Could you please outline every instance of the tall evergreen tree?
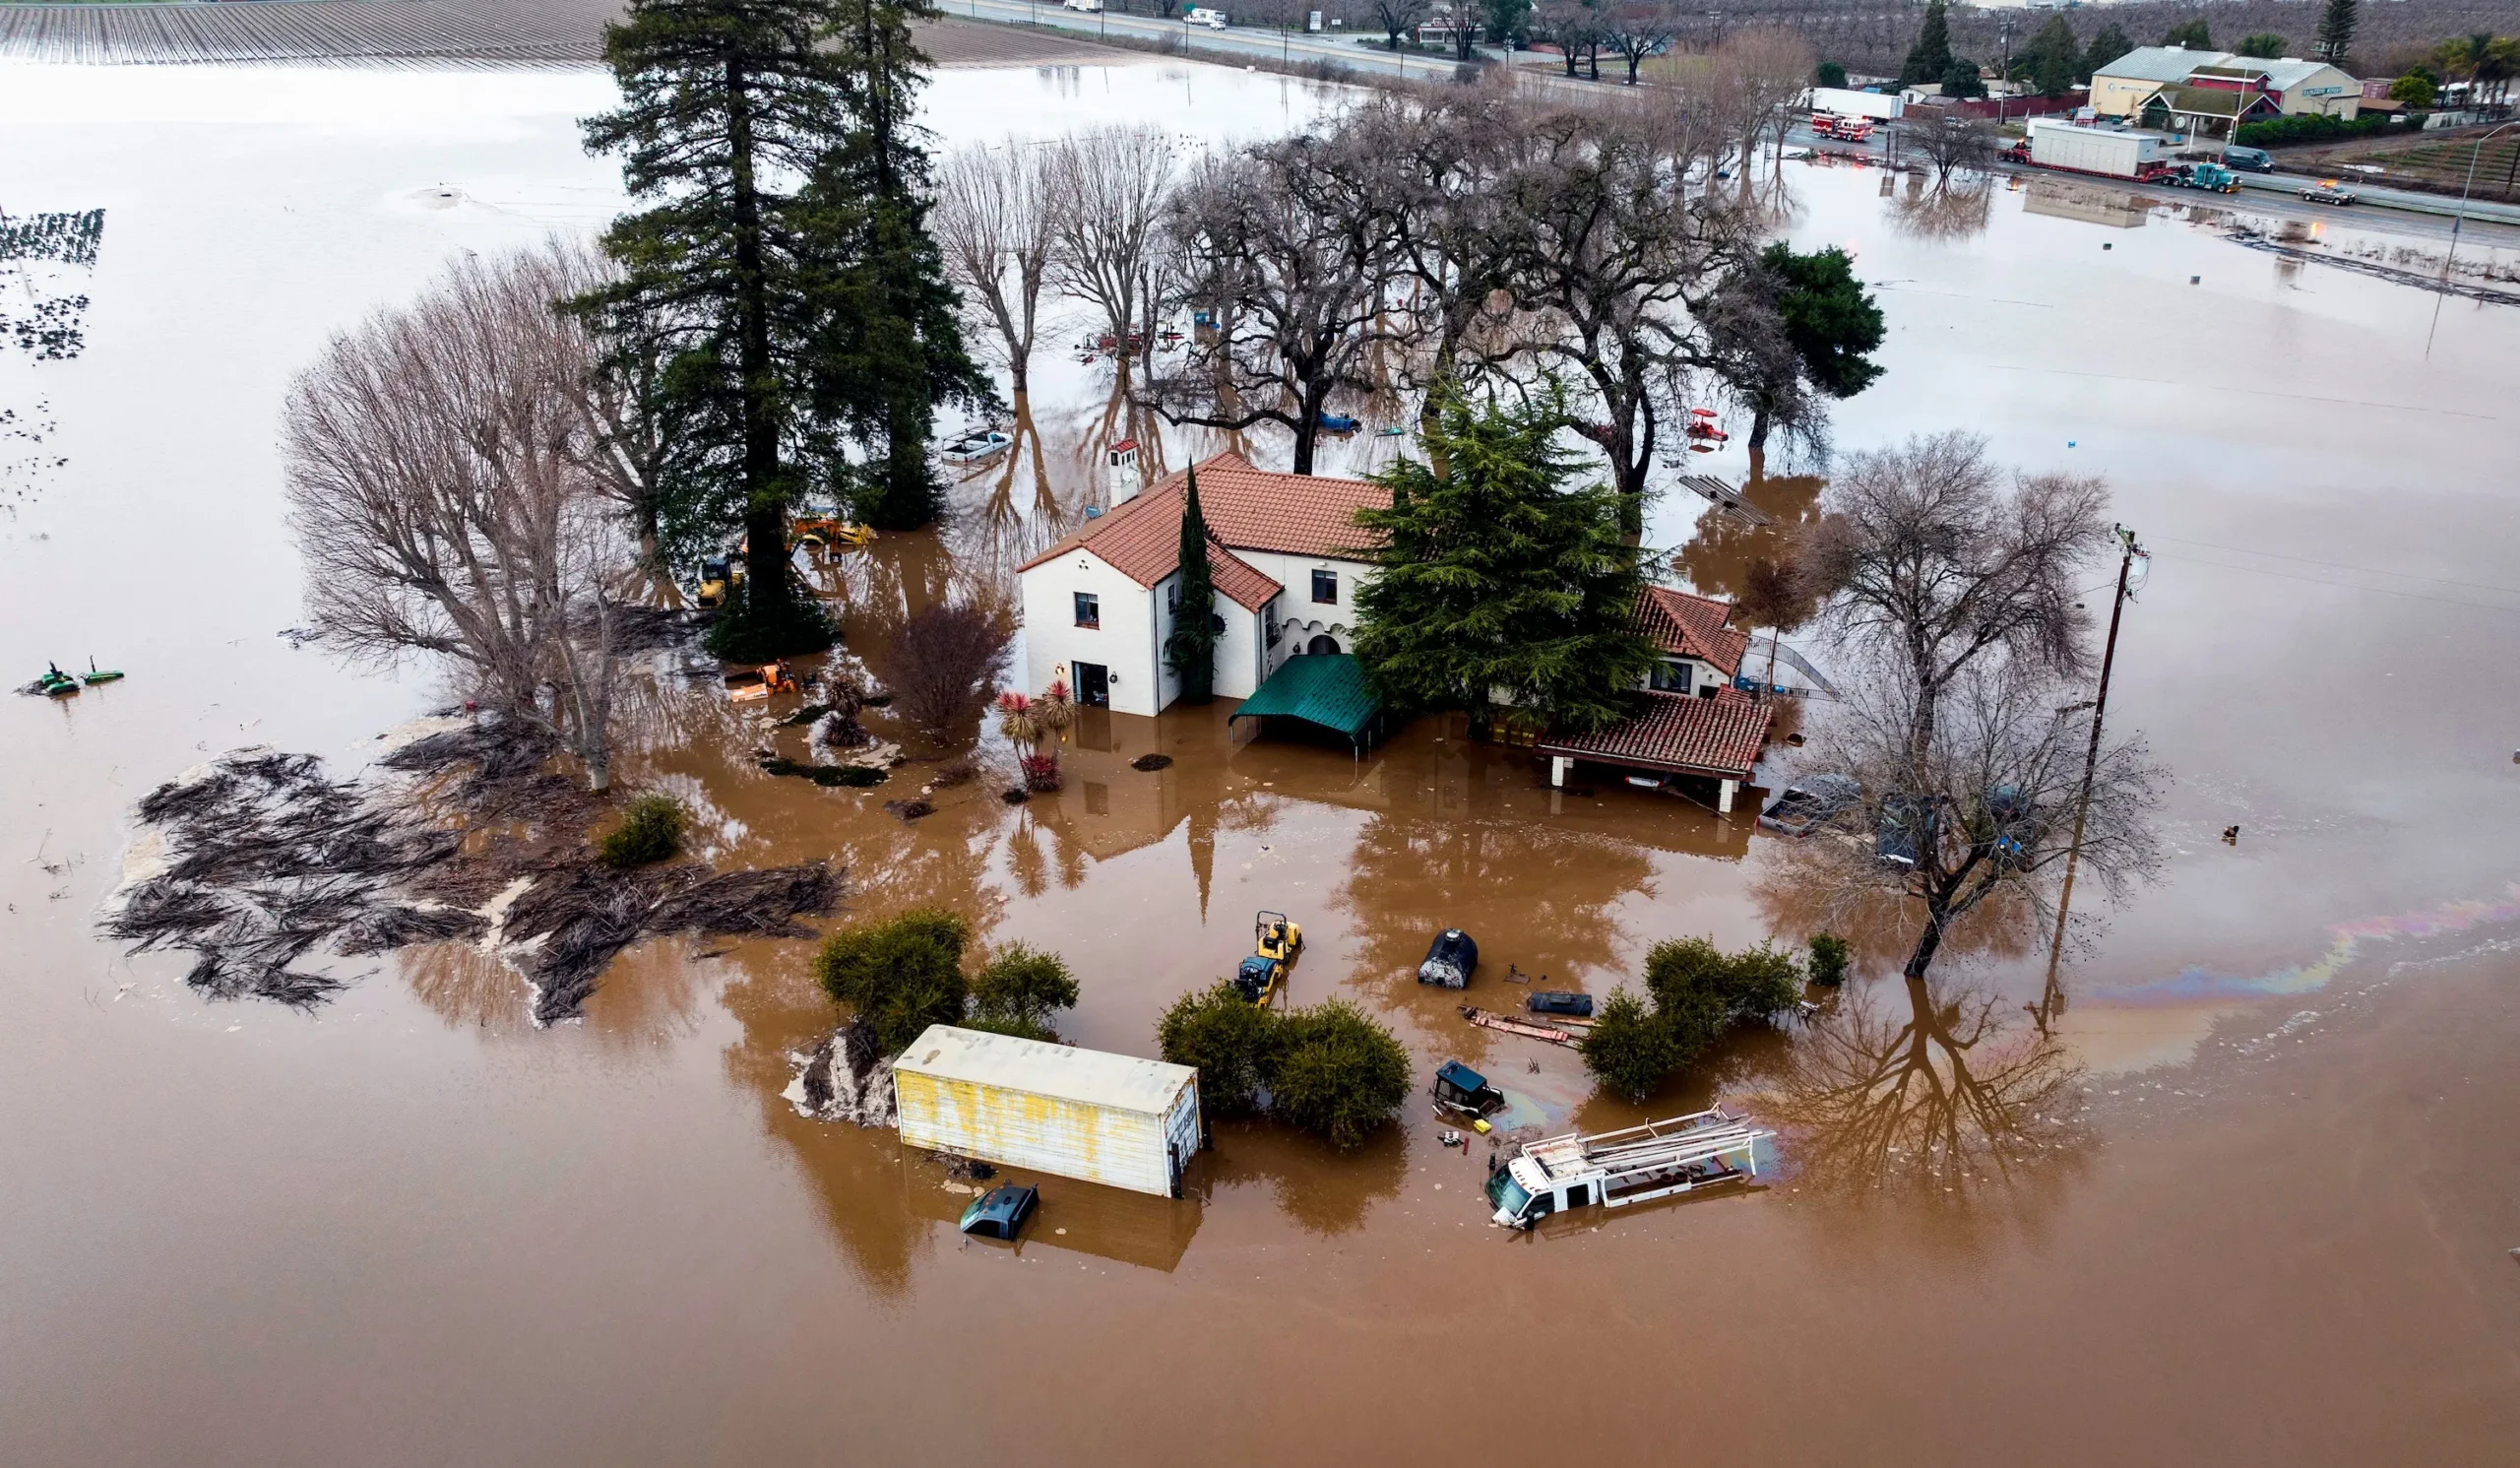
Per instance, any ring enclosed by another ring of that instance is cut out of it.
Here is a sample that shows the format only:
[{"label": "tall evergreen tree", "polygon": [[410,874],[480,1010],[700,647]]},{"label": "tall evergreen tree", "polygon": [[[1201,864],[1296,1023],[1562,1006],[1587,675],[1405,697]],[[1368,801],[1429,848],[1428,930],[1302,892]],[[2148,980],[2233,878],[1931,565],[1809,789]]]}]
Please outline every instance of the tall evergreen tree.
[{"label": "tall evergreen tree", "polygon": [[1379,573],[1357,593],[1356,655],[1387,697],[1415,709],[1466,709],[1483,730],[1499,693],[1561,729],[1594,730],[1624,716],[1658,655],[1637,627],[1636,605],[1644,585],[1640,552],[1621,533],[1621,496],[1605,484],[1567,485],[1576,466],[1554,443],[1568,419],[1562,405],[1474,408],[1448,393],[1425,444],[1438,469],[1407,457],[1373,478],[1392,494],[1391,508],[1359,511],[1357,524],[1379,542],[1373,552]]},{"label": "tall evergreen tree", "polygon": [[2191,50],[2213,50],[2209,22],[2201,16],[2187,21],[2174,24],[2166,31],[2162,43],[2166,46],[2181,46]]},{"label": "tall evergreen tree", "polygon": [[2314,56],[2337,67],[2344,64],[2354,35],[2359,27],[2359,0],[2327,0],[2316,29]]},{"label": "tall evergreen tree", "polygon": [[623,276],[577,304],[614,340],[641,341],[665,359],[659,394],[685,433],[665,467],[659,515],[669,543],[683,552],[724,546],[739,526],[749,548],[747,581],[729,600],[716,638],[727,656],[760,657],[827,645],[830,627],[788,570],[788,512],[815,486],[815,449],[830,433],[810,413],[816,281],[847,246],[831,215],[791,181],[815,177],[857,125],[850,61],[831,47],[829,0],[632,0],[624,20],[606,26],[605,54],[623,95],[622,106],[584,123],[589,151],[623,154],[626,188],[646,208],[617,220],[601,241]]},{"label": "tall evergreen tree", "polygon": [[851,73],[851,93],[864,124],[831,160],[808,192],[850,233],[852,249],[835,264],[822,398],[831,414],[850,423],[868,454],[855,499],[861,517],[881,529],[913,529],[934,519],[940,495],[928,455],[936,407],[953,400],[977,405],[990,397],[987,377],[968,352],[940,251],[925,226],[932,196],[932,170],[924,133],[912,119],[926,58],[916,45],[909,22],[938,14],[925,0],[832,0],[840,14],[838,45]]},{"label": "tall evergreen tree", "polygon": [[1953,58],[1949,42],[1946,0],[1928,0],[1919,36],[1905,59],[1900,78],[1900,86],[1940,84],[1951,70]]},{"label": "tall evergreen tree", "polygon": [[2131,39],[2120,26],[2112,22],[2104,25],[2094,36],[2083,56],[2077,80],[2088,84],[2092,76],[2135,49]]},{"label": "tall evergreen tree", "polygon": [[1180,526],[1177,600],[1165,651],[1166,665],[1179,680],[1178,702],[1205,705],[1214,698],[1214,652],[1218,639],[1214,609],[1214,585],[1207,550],[1209,541],[1193,469],[1189,472]]},{"label": "tall evergreen tree", "polygon": [[2060,98],[2074,86],[2081,61],[2080,50],[2070,25],[2061,13],[2050,16],[2027,45],[2018,79],[2029,81],[2044,97]]}]

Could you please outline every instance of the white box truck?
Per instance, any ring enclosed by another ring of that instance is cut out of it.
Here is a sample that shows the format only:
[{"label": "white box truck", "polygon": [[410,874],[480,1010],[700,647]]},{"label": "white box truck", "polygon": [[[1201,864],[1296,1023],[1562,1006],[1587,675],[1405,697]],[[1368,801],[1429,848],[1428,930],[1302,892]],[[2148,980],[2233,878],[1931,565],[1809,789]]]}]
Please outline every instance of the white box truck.
[{"label": "white box truck", "polygon": [[1103,9],[1102,0],[1062,0],[1063,9],[1088,13],[1101,13]]},{"label": "white box truck", "polygon": [[1899,119],[1904,110],[1903,98],[1895,93],[1877,93],[1838,88],[1815,87],[1811,90],[1809,102],[1811,111],[1843,117],[1866,117],[1880,122]]},{"label": "white box truck", "polygon": [[1187,24],[1221,31],[1228,28],[1228,18],[1226,14],[1213,8],[1197,7],[1185,12],[1185,20]]},{"label": "white box truck", "polygon": [[2156,133],[2078,126],[2068,123],[2038,119],[2029,123],[2028,161],[2039,166],[2131,180],[2143,179],[2167,170],[2170,140]]},{"label": "white box truck", "polygon": [[893,1071],[899,1129],[907,1145],[1164,1196],[1179,1196],[1183,1173],[1201,1145],[1203,1134],[1196,1071],[1193,1067],[934,1024],[896,1060]]}]

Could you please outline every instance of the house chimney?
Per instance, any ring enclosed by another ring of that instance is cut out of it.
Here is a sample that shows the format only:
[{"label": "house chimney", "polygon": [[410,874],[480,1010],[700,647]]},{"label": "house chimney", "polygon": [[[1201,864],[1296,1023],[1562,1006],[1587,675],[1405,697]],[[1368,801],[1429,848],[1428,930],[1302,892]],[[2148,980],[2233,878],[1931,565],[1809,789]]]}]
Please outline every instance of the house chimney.
[{"label": "house chimney", "polygon": [[1143,487],[1140,466],[1140,449],[1135,439],[1126,439],[1110,446],[1106,453],[1109,500],[1114,507],[1136,497]]}]

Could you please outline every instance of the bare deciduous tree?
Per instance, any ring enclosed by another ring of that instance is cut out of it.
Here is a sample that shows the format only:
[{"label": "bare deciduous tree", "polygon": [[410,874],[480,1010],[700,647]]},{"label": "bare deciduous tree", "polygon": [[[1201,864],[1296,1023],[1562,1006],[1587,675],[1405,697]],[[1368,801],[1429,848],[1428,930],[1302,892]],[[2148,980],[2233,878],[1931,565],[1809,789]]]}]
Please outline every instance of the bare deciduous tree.
[{"label": "bare deciduous tree", "polygon": [[2078,583],[2106,544],[2106,486],[2094,477],[2016,476],[2008,488],[1978,435],[1955,431],[1912,439],[1896,448],[1854,456],[1831,485],[1801,561],[1815,593],[1830,598],[1824,617],[1859,658],[1884,666],[1908,689],[1914,743],[1921,753],[1931,745],[1941,697],[1963,674],[1999,658],[2011,669],[2073,676],[2088,663],[2087,618],[2077,606]]},{"label": "bare deciduous tree", "polygon": [[1561,51],[1566,77],[1575,79],[1579,63],[1589,64],[1589,80],[1600,81],[1599,58],[1606,23],[1599,6],[1586,0],[1542,0],[1535,11],[1541,26]]},{"label": "bare deciduous tree", "polygon": [[966,602],[936,604],[910,616],[875,660],[880,676],[895,695],[894,710],[920,733],[941,743],[961,736],[975,724],[1007,668],[1013,630],[1008,618],[997,609]]},{"label": "bare deciduous tree", "polygon": [[1909,980],[1922,980],[1953,927],[1999,895],[2047,913],[2052,877],[2072,858],[2080,873],[2114,892],[2153,875],[2160,858],[2152,823],[2164,778],[2137,737],[2106,743],[2092,756],[2081,705],[2069,702],[2080,686],[2052,675],[2036,652],[1988,644],[1996,650],[1942,686],[1933,715],[1920,715],[1921,692],[1889,659],[1854,675],[1813,737],[1815,767],[1846,772],[1859,783],[1863,798],[1839,817],[1847,839],[1822,836],[1797,843],[1780,864],[1780,879],[1794,881],[1830,930],[1848,930],[1867,904],[1886,893],[1922,917],[1901,971]]},{"label": "bare deciduous tree", "polygon": [[1964,178],[1990,169],[1996,153],[1998,136],[1991,122],[1951,112],[1918,108],[1900,127],[1900,138],[1925,160],[1934,172],[1937,189],[1946,186],[1956,173]]},{"label": "bare deciduous tree", "polygon": [[936,203],[928,223],[942,252],[949,280],[984,314],[995,332],[1015,397],[1023,397],[1029,390],[1029,359],[1036,341],[1040,299],[1058,236],[1058,215],[1045,174],[1049,171],[1039,150],[1012,138],[999,145],[966,147],[945,158],[938,170]]},{"label": "bare deciduous tree", "polygon": [[1203,164],[1173,199],[1166,228],[1184,291],[1190,303],[1207,308],[1216,325],[1197,331],[1180,369],[1152,386],[1166,418],[1233,430],[1275,421],[1293,433],[1293,472],[1311,474],[1322,415],[1335,394],[1371,392],[1370,352],[1396,330],[1388,294],[1400,272],[1385,208],[1387,162],[1343,129],[1326,138],[1297,137],[1256,147],[1239,158]]},{"label": "bare deciduous tree", "polygon": [[1152,125],[1099,128],[1066,138],[1050,151],[1044,174],[1054,202],[1055,248],[1051,257],[1051,277],[1060,291],[1094,305],[1123,357],[1127,340],[1141,326],[1164,209],[1178,168],[1178,147],[1172,135]]},{"label": "bare deciduous tree", "polygon": [[1403,35],[1412,32],[1427,18],[1432,9],[1432,0],[1371,0],[1370,10],[1376,22],[1386,33],[1386,49],[1397,50]]},{"label": "bare deciduous tree", "polygon": [[582,390],[596,369],[583,333],[554,310],[571,266],[557,247],[489,263],[471,256],[453,265],[411,307],[384,312],[334,340],[291,389],[283,423],[289,521],[305,561],[309,611],[330,642],[353,659],[389,662],[415,651],[449,658],[483,701],[557,737],[584,762],[591,789],[608,788],[611,706],[619,668],[608,585],[634,556],[598,464],[606,429]]},{"label": "bare deciduous tree", "polygon": [[1600,41],[1624,60],[1626,70],[1625,85],[1637,86],[1640,67],[1646,59],[1667,49],[1677,31],[1676,9],[1663,0],[1605,0],[1597,11]]}]

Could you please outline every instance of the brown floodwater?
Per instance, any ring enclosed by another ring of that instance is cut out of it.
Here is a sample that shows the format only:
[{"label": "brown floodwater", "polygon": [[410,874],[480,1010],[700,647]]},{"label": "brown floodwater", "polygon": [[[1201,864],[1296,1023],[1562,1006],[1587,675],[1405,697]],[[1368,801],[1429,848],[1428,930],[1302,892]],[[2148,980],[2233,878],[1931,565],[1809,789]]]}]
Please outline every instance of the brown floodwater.
[{"label": "brown floodwater", "polygon": [[[175,955],[123,956],[93,936],[142,793],[216,751],[262,742],[355,766],[359,741],[440,701],[427,669],[355,674],[274,634],[299,620],[297,564],[279,517],[272,425],[289,374],[359,312],[408,295],[445,254],[599,223],[618,196],[570,124],[604,96],[588,74],[25,69],[0,74],[0,206],[108,212],[97,262],[0,285],[90,296],[82,354],[40,363],[0,345],[0,403],[45,438],[0,442],[0,660],[15,678],[93,656],[133,675],[66,702],[0,701],[0,1458],[32,1463],[949,1461],[995,1449],[1049,1462],[1524,1455],[1734,1453],[1771,1461],[2492,1462],[2520,1437],[2520,795],[2514,432],[2520,312],[2424,291],[2234,242],[2231,207],[2142,206],[2104,191],[2004,190],[1963,207],[1910,199],[1866,170],[1788,167],[1783,208],[1796,240],[1852,247],[1889,313],[1888,376],[1837,413],[1839,452],[1950,425],[1981,430],[2007,463],[2101,473],[2157,557],[2123,632],[2110,710],[2172,769],[2169,870],[2069,944],[2054,1034],[2022,1012],[2047,982],[2046,934],[1997,914],[1962,937],[1925,994],[1886,977],[1887,926],[1851,992],[1785,1035],[1743,1038],[1645,1110],[1737,1103],[1782,1130],[1759,1188],[1515,1238],[1485,1226],[1480,1152],[1446,1150],[1422,1108],[1353,1157],[1262,1124],[1225,1123],[1177,1202],[1054,1181],[1020,1248],[963,1242],[956,1183],[888,1134],[802,1118],[784,1097],[797,1052],[832,1025],[800,941],[648,942],[616,962],[580,1022],[535,1030],[514,972],[464,947],[343,963],[352,988],[314,1012],[200,1000]],[[721,866],[832,857],[850,872],[844,921],[932,902],[1068,957],[1086,986],[1072,1039],[1147,1054],[1161,1007],[1230,969],[1264,906],[1305,925],[1294,998],[1350,997],[1392,1024],[1424,1071],[1460,1056],[1510,1091],[1520,1119],[1598,1128],[1644,1115],[1592,1097],[1569,1053],[1467,1026],[1455,1003],[1511,1004],[1505,968],[1606,993],[1664,936],[1798,940],[1807,927],[1752,821],[1608,783],[1552,793],[1525,756],[1423,719],[1371,752],[1236,736],[1223,708],[1080,722],[1058,795],[1004,804],[1009,751],[909,825],[882,810],[926,781],[934,749],[873,791],[825,790],[757,769],[758,727],[666,669],[634,702],[624,782],[681,796]],[[1103,366],[1048,351],[1010,462],[972,479],[940,533],[888,539],[830,573],[857,656],[922,604],[991,588],[1101,495],[1101,445],[1134,431]],[[1153,64],[948,75],[930,112],[952,142],[1143,115],[1209,137],[1295,124],[1332,95],[1218,68]],[[1819,502],[1824,465],[1776,462],[1744,489],[1767,528],[1674,492],[1648,527],[1697,586],[1726,591]],[[1466,997],[1409,980],[1433,928],[1470,925],[1484,965]],[[2297,238],[2398,269],[2438,240],[2324,222]],[[1369,466],[1395,450],[1365,436],[1332,467]],[[1166,434],[1173,465],[1221,441]],[[1750,479],[1730,450],[1688,467]]]}]

